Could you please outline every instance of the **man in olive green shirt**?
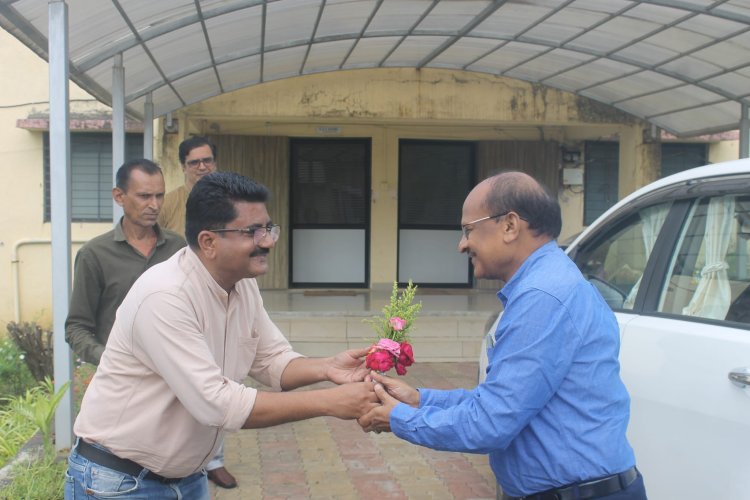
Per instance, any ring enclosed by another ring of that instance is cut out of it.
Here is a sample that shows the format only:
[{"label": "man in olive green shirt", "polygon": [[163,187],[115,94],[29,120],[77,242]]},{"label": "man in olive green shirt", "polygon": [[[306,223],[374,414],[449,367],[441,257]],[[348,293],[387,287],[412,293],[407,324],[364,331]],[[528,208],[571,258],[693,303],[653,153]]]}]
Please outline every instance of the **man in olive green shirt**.
[{"label": "man in olive green shirt", "polygon": [[116,311],[134,282],[147,268],[166,260],[185,245],[184,239],[176,233],[159,228],[156,221],[164,200],[165,185],[161,169],[154,163],[146,159],[127,161],[117,172],[113,198],[123,209],[124,215],[111,231],[94,238],[85,244],[77,254],[75,262],[74,283],[65,330],[66,341],[83,361],[98,365],[115,319]]}]

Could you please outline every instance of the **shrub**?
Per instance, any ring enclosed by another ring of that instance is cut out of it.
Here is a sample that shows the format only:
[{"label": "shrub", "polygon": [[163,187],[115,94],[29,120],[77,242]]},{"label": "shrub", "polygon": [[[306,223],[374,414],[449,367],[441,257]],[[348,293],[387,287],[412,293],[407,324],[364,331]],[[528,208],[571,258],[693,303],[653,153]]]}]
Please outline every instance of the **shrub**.
[{"label": "shrub", "polygon": [[25,322],[20,324],[15,322],[9,322],[7,326],[9,335],[24,354],[24,360],[30,371],[36,380],[41,382],[46,378],[51,378],[54,376],[53,369],[53,332],[50,330],[44,330],[38,324]]},{"label": "shrub", "polygon": [[25,355],[17,346],[13,341],[8,338],[2,338],[0,341],[0,398],[16,396],[22,394],[28,389],[36,385],[34,378],[28,369],[25,362]]}]

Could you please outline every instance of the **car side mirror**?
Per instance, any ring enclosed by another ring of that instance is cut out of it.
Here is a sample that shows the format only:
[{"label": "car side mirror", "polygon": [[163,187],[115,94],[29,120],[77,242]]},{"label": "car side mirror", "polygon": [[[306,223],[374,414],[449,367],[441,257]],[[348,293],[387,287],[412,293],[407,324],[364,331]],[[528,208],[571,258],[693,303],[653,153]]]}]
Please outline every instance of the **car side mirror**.
[{"label": "car side mirror", "polygon": [[616,286],[596,276],[591,275],[586,278],[597,289],[604,299],[607,304],[613,309],[621,309],[626,298],[626,294]]}]

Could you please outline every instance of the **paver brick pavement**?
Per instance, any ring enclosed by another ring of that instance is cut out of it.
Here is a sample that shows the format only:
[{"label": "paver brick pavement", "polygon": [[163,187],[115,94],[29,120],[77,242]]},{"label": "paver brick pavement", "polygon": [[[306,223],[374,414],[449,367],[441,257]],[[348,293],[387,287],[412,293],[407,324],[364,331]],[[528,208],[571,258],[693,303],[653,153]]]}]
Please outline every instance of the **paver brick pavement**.
[{"label": "paver brick pavement", "polygon": [[[275,500],[335,499],[340,500],[420,500],[424,499],[495,500],[495,481],[486,456],[437,451],[410,444],[388,433],[376,434],[363,432],[356,422],[326,417],[280,425],[268,429],[245,430],[225,435],[225,466],[238,480],[238,488],[226,490],[210,485],[212,497],[217,500],[255,499]],[[474,387],[477,379],[477,363],[415,363],[405,378],[412,386],[440,388]],[[258,386],[250,380],[247,385]]]}]

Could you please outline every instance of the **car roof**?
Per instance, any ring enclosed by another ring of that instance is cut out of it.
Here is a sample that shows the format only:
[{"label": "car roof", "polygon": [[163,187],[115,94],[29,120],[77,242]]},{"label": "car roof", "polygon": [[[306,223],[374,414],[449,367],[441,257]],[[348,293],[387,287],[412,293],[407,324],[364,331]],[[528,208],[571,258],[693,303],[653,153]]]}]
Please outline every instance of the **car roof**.
[{"label": "car roof", "polygon": [[565,249],[575,248],[581,240],[585,239],[592,228],[599,225],[599,221],[608,218],[622,207],[628,205],[649,194],[669,187],[682,185],[690,181],[696,181],[712,179],[740,174],[750,174],[750,157],[742,159],[712,164],[686,170],[652,182],[628,195],[607,210],[575,238]]}]

